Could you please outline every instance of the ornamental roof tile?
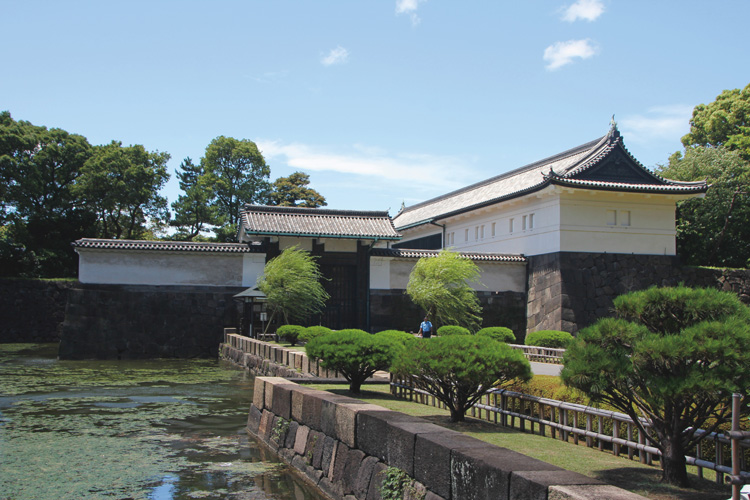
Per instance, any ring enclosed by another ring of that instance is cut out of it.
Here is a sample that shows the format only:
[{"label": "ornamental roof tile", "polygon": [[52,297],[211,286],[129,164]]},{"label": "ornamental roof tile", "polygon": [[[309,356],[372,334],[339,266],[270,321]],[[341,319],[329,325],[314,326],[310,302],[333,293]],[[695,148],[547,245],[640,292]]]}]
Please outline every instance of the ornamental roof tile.
[{"label": "ornamental roof tile", "polygon": [[393,221],[396,228],[400,230],[434,221],[537,191],[553,184],[592,189],[604,189],[622,191],[680,194],[703,193],[708,187],[705,182],[680,182],[662,178],[652,173],[633,157],[625,147],[617,127],[613,126],[605,136],[553,156],[438,197],[406,208],[397,214]]},{"label": "ornamental roof tile", "polygon": [[247,204],[241,213],[240,241],[247,236],[268,235],[347,238],[356,239],[372,239],[399,240],[401,237],[395,229],[387,211],[360,211],[311,208],[252,205]]},{"label": "ornamental roof tile", "polygon": [[[372,256],[403,258],[411,258],[434,257],[440,253],[440,250],[403,249],[385,248],[374,248],[370,251]],[[478,253],[480,252],[459,252],[459,256],[476,261],[509,262],[525,263],[527,260],[525,256],[518,254]]]},{"label": "ornamental roof tile", "polygon": [[184,252],[219,253],[257,253],[262,251],[259,245],[248,245],[244,243],[218,243],[196,242],[168,241],[133,240],[103,239],[90,239],[89,238],[76,240],[73,244],[74,248],[78,248],[105,250],[130,250]]}]

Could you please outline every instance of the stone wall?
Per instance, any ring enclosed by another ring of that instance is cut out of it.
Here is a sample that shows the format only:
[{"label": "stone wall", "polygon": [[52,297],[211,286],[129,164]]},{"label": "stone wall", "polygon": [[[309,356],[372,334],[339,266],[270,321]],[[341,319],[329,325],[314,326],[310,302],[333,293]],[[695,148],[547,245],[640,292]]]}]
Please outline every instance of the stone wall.
[{"label": "stone wall", "polygon": [[309,359],[304,352],[269,343],[232,333],[225,333],[225,341],[220,347],[219,352],[220,358],[247,370],[254,375],[271,376],[293,378],[301,377],[340,378],[340,374],[336,371],[323,368],[316,360]]},{"label": "stone wall", "polygon": [[74,281],[63,281],[12,279],[0,279],[0,343],[59,342],[62,323],[64,319],[68,290],[76,284]]},{"label": "stone wall", "polygon": [[69,291],[59,353],[60,359],[127,359],[150,358],[218,358],[218,345],[223,341],[223,328],[238,326],[242,305],[231,297],[244,289],[240,287],[141,286],[133,285],[88,285],[80,284]]},{"label": "stone wall", "polygon": [[675,286],[683,282],[686,286],[716,288],[737,293],[742,301],[750,304],[750,270],[730,270],[682,267],[677,257],[669,256],[561,252],[529,257],[527,320],[527,332],[548,329],[567,331],[573,333],[586,326],[593,324],[597,319],[611,315],[614,297],[628,292],[645,289],[652,286]]},{"label": "stone wall", "polygon": [[[416,332],[424,316],[424,310],[414,305],[404,290],[370,290],[370,323],[372,332],[377,332],[389,329],[396,329],[408,332]],[[518,342],[522,342],[524,338],[526,329],[525,304],[526,294],[517,292],[488,292],[478,291],[477,296],[482,307],[483,327],[496,326],[502,326],[512,329],[516,335]]]},{"label": "stone wall", "polygon": [[248,418],[247,429],[332,499],[379,500],[387,468],[396,467],[413,479],[405,491],[404,500],[462,500],[505,499],[588,500],[606,498],[612,500],[643,500],[643,497],[507,449],[498,447],[418,418],[354,399],[298,385],[282,378],[258,377],[255,382],[253,401]]}]

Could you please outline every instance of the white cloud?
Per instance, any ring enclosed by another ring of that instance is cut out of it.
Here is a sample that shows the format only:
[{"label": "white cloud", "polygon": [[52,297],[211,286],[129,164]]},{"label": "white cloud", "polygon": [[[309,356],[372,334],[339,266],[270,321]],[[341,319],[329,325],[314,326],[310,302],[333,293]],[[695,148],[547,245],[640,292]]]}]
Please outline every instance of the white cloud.
[{"label": "white cloud", "polygon": [[669,105],[649,108],[645,113],[626,116],[620,120],[618,125],[627,140],[637,143],[645,143],[657,141],[678,139],[689,131],[689,121],[692,115],[693,107],[686,105]]},{"label": "white cloud", "polygon": [[562,20],[569,22],[573,22],[579,19],[582,19],[590,22],[596,20],[604,11],[604,6],[601,0],[577,0],[575,3],[564,9]]},{"label": "white cloud", "polygon": [[321,58],[321,63],[325,66],[329,66],[333,65],[342,64],[348,62],[349,53],[348,50],[340,46],[333,49],[326,55]]},{"label": "white cloud", "polygon": [[554,70],[573,62],[574,58],[586,59],[591,57],[599,51],[593,40],[587,39],[581,40],[571,40],[563,42],[557,42],[545,49],[543,59],[548,62],[546,68],[549,70]]},{"label": "white cloud", "polygon": [[465,167],[469,161],[454,157],[446,157],[424,154],[392,154],[381,149],[357,144],[345,152],[331,151],[300,143],[283,143],[278,141],[258,140],[257,144],[265,158],[283,162],[294,169],[306,171],[328,171],[360,178],[360,182],[369,182],[389,183],[401,190],[406,186],[414,186],[422,190],[435,190],[442,192],[458,188],[466,184],[472,172]]},{"label": "white cloud", "polygon": [[420,3],[426,2],[426,0],[396,0],[396,14],[399,15],[403,14],[408,15],[410,19],[413,26],[418,25],[421,21],[420,17],[416,14]]}]

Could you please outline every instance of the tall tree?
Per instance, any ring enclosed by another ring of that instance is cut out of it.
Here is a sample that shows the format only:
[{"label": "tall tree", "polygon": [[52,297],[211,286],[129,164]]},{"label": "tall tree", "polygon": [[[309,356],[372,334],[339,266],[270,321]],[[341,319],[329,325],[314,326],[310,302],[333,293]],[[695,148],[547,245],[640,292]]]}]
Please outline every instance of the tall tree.
[{"label": "tall tree", "polygon": [[81,174],[83,166],[92,154],[92,147],[84,137],[57,128],[49,129],[26,122],[13,120],[9,112],[2,112],[0,116],[0,201],[1,220],[7,224],[3,239],[8,250],[0,258],[9,264],[4,267],[12,274],[14,261],[18,263],[17,270],[22,274],[31,276],[38,275],[53,277],[75,275],[75,255],[70,246],[70,242],[80,237],[93,220],[82,204],[73,189]]},{"label": "tall tree", "polygon": [[272,189],[269,198],[269,204],[280,206],[297,206],[309,208],[316,208],[327,205],[325,198],[315,190],[308,187],[310,183],[309,175],[301,172],[296,172],[287,177],[280,177],[273,182]]},{"label": "tall tree", "polygon": [[696,265],[746,267],[750,259],[750,226],[745,222],[750,220],[750,162],[743,158],[740,151],[721,146],[716,147],[691,146],[686,148],[684,155],[678,151],[670,157],[668,165],[658,167],[657,172],[664,177],[685,181],[706,180],[711,186],[703,199],[688,199],[679,203],[677,209],[677,239],[678,253],[687,264]]},{"label": "tall tree", "polygon": [[209,177],[205,175],[205,171],[202,164],[195,165],[189,156],[180,165],[176,175],[179,180],[179,187],[185,194],[179,196],[177,200],[171,205],[175,213],[175,218],[170,224],[178,228],[177,238],[185,240],[193,240],[207,232],[216,222],[216,207],[211,204],[214,197],[214,189]]},{"label": "tall tree", "polygon": [[270,170],[256,144],[249,140],[239,140],[230,137],[218,136],[208,145],[201,165],[210,180],[215,196],[213,203],[217,212],[217,222],[220,227],[216,229],[217,238],[221,241],[234,241],[240,219],[240,210],[245,203],[264,204],[268,202]]},{"label": "tall tree", "polygon": [[425,310],[432,321],[438,324],[464,326],[473,332],[477,331],[481,322],[481,307],[475,293],[468,283],[478,281],[479,269],[470,259],[461,257],[457,252],[442,250],[436,257],[421,257],[411,272],[406,292],[414,303]]},{"label": "tall tree", "polygon": [[641,436],[661,451],[661,462],[664,481],[682,486],[688,485],[685,456],[702,438],[697,429],[713,432],[731,416],[731,395],[736,392],[748,394],[750,386],[750,309],[739,301],[735,294],[711,289],[676,288],[653,288],[616,297],[614,304],[618,318],[604,318],[579,333],[564,355],[564,367],[561,376],[565,383],[588,394],[594,402],[602,402],[630,416]]},{"label": "tall tree", "polygon": [[690,132],[682,137],[682,142],[685,147],[696,146],[725,146],[728,150],[739,150],[744,159],[750,160],[750,83],[743,89],[724,90],[715,101],[707,105],[701,104],[695,107],[690,123]]},{"label": "tall tree", "polygon": [[96,147],[93,155],[84,165],[81,176],[74,189],[90,208],[97,214],[97,232],[100,237],[122,239],[138,239],[148,236],[148,220],[167,221],[169,217],[166,199],[157,193],[169,179],[166,164],[171,155],[163,152],[148,152],[141,144],[124,147],[120,142],[114,141],[108,145]]}]

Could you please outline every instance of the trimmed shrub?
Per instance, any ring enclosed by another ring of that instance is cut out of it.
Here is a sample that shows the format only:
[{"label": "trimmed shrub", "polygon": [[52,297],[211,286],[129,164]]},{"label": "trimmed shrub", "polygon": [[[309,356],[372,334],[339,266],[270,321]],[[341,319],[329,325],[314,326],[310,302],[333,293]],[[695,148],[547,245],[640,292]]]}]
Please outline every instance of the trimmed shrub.
[{"label": "trimmed shrub", "polygon": [[445,337],[438,337],[427,342],[419,342],[402,354],[393,365],[392,371],[397,377],[410,378],[418,389],[422,389],[444,403],[450,411],[452,422],[463,421],[467,410],[485,394],[488,389],[500,383],[514,379],[529,380],[532,375],[529,363],[521,351],[515,350],[506,344],[494,341],[485,336],[463,335],[452,335]]},{"label": "trimmed shrub", "polygon": [[358,329],[351,329],[340,331],[312,339],[306,346],[307,355],[312,359],[318,360],[324,368],[339,371],[350,384],[349,388],[352,393],[359,393],[363,382],[377,371],[389,369],[394,359],[406,350],[402,344],[390,341],[386,336],[373,335]]},{"label": "trimmed shrub", "polygon": [[466,328],[460,326],[454,325],[445,325],[438,328],[437,333],[438,336],[464,335],[471,335],[471,332]]},{"label": "trimmed shrub", "polygon": [[284,340],[288,342],[293,346],[297,343],[300,335],[305,329],[305,328],[299,325],[283,325],[277,329],[276,333],[279,338]]},{"label": "trimmed shrub", "polygon": [[405,346],[412,342],[416,341],[416,338],[411,334],[398,330],[387,330],[376,333],[376,335],[381,337],[386,338],[390,341],[399,343]]},{"label": "trimmed shrub", "polygon": [[515,343],[516,338],[512,330],[508,328],[504,327],[486,327],[488,328],[483,328],[476,333],[476,335],[489,337],[497,341],[507,343]]},{"label": "trimmed shrub", "polygon": [[525,343],[530,346],[534,346],[554,348],[567,348],[570,343],[573,339],[573,336],[569,333],[561,331],[549,330],[540,330],[542,331],[531,332],[526,335]]},{"label": "trimmed shrub", "polygon": [[324,326],[319,326],[311,326],[306,328],[300,333],[299,338],[300,341],[307,342],[311,341],[314,338],[329,334],[334,331]]}]

